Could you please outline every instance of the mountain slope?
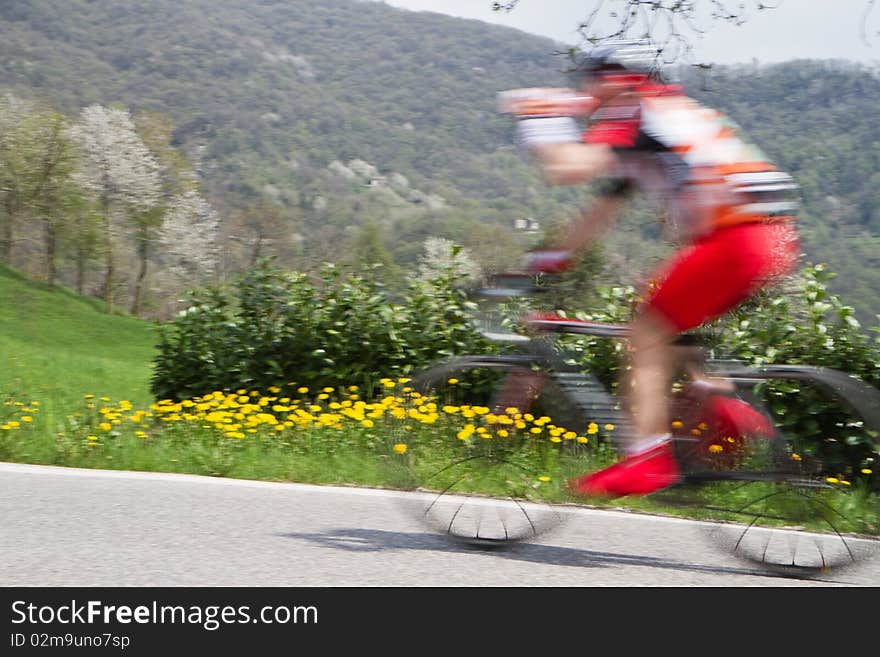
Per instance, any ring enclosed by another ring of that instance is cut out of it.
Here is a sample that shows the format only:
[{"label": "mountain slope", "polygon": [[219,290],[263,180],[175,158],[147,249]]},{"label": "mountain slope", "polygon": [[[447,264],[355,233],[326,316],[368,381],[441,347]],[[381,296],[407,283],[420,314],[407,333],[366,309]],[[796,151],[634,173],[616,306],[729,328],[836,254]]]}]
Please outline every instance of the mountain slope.
[{"label": "mountain slope", "polygon": [[[430,13],[403,11],[380,3],[349,0],[150,0],[20,0],[0,4],[0,89],[46,97],[71,116],[88,103],[119,103],[133,110],[153,110],[172,118],[176,142],[197,165],[206,194],[224,215],[267,196],[286,210],[287,231],[301,236],[301,262],[347,255],[364,225],[374,221],[395,258],[405,266],[418,260],[421,241],[432,233],[464,242],[494,260],[513,255],[533,237],[510,236],[513,220],[535,216],[544,226],[570,216],[590,193],[585,189],[550,188],[513,147],[513,122],[495,112],[495,93],[509,87],[560,84],[565,61],[554,42],[512,29]],[[801,62],[769,67],[721,69],[710,77],[707,89],[697,77],[684,74],[687,89],[728,113],[801,183],[804,190],[804,242],[809,258],[843,272],[836,289],[851,295],[863,318],[880,312],[880,269],[872,259],[880,232],[880,194],[877,183],[880,126],[871,120],[880,97],[877,72],[839,64]],[[648,244],[657,234],[650,214],[639,208],[612,237],[615,273],[629,280],[663,253],[662,247]]]}]

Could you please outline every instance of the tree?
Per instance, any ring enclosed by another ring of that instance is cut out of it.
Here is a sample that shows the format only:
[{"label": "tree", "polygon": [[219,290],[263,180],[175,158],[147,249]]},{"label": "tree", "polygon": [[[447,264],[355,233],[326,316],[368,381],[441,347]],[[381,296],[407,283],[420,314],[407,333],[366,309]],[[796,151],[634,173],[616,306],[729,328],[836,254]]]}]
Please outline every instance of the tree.
[{"label": "tree", "polygon": [[27,118],[34,110],[34,104],[7,93],[0,100],[0,191],[3,197],[2,205],[4,212],[2,228],[0,235],[0,261],[10,264],[15,232],[15,226],[26,206],[28,194],[26,182],[28,165],[27,156],[30,151],[27,135],[23,127]]},{"label": "tree", "polygon": [[482,269],[468,249],[464,248],[445,238],[429,237],[423,243],[424,252],[419,268],[418,279],[429,282],[452,273],[457,280],[474,285],[482,281],[484,277]]},{"label": "tree", "polygon": [[[666,64],[690,55],[692,36],[707,32],[712,23],[721,22],[738,25],[745,23],[756,12],[776,8],[782,0],[597,0],[586,4],[587,15],[579,25],[579,32],[587,43],[593,44],[612,39],[651,37],[658,46],[659,56]],[[511,0],[507,2],[492,2],[492,8],[496,11],[511,11],[519,4],[519,0]],[[874,0],[867,0],[870,5]]]},{"label": "tree", "polygon": [[218,240],[220,221],[218,215],[211,205],[196,191],[190,190],[178,195],[169,203],[160,232],[159,256],[165,269],[172,275],[185,282],[191,287],[208,282],[208,278],[217,272],[219,247]]},{"label": "tree", "polygon": [[[610,39],[651,37],[659,45],[662,59],[668,64],[691,53],[691,37],[708,32],[712,23],[721,22],[737,25],[745,24],[755,13],[779,7],[784,0],[595,0],[587,6],[588,14],[579,26],[579,32],[588,43],[594,44]],[[869,43],[870,24],[876,0],[864,0],[860,21],[860,37],[865,43]],[[492,2],[493,11],[512,11],[521,0],[510,0],[506,2]],[[880,31],[874,30],[872,35],[879,36]],[[697,66],[709,68],[705,63]]]},{"label": "tree", "polygon": [[67,257],[72,259],[75,271],[74,286],[78,294],[83,296],[86,292],[85,287],[86,274],[92,262],[97,256],[101,241],[101,219],[98,204],[91,194],[76,186],[72,191],[64,196],[64,204],[63,211],[68,220],[67,225],[76,227],[66,232],[63,244]]},{"label": "tree", "polygon": [[[141,111],[133,119],[142,140],[159,165],[161,194],[164,199],[171,199],[177,213],[174,219],[175,224],[170,229],[171,234],[182,232],[183,243],[171,245],[173,250],[185,246],[187,237],[184,226],[191,216],[202,211],[200,204],[204,202],[198,195],[198,179],[185,155],[173,145],[174,125],[169,119],[155,112]],[[166,210],[163,206],[157,205],[132,215],[137,268],[129,313],[136,316],[140,314],[143,298],[143,292],[153,245],[163,240],[160,235]]]},{"label": "tree", "polygon": [[122,218],[130,220],[143,216],[158,205],[160,197],[159,164],[138,135],[127,110],[108,108],[98,105],[92,105],[82,110],[78,122],[71,127],[70,134],[82,153],[82,179],[85,186],[96,194],[100,206],[105,254],[104,296],[108,312],[112,312],[115,280],[114,243],[119,222]]},{"label": "tree", "polygon": [[66,210],[68,201],[79,194],[72,179],[75,163],[75,156],[67,134],[67,121],[63,115],[51,110],[33,116],[34,156],[30,197],[30,206],[42,225],[47,285],[51,287],[56,283],[59,233],[65,230],[70,218]]},{"label": "tree", "polygon": [[11,260],[15,224],[26,216],[39,222],[45,260],[45,279],[50,286],[55,285],[56,279],[59,236],[69,219],[64,207],[67,196],[78,193],[71,178],[75,163],[75,157],[67,133],[67,119],[51,108],[7,95],[0,102],[0,185],[3,191],[4,223],[0,251],[0,256],[8,264]]},{"label": "tree", "polygon": [[287,206],[265,195],[259,199],[226,213],[221,238],[226,246],[224,250],[224,271],[243,270],[255,267],[263,257],[276,257],[279,261],[289,265],[294,263],[301,250],[302,235],[298,231],[303,211],[299,208]]}]

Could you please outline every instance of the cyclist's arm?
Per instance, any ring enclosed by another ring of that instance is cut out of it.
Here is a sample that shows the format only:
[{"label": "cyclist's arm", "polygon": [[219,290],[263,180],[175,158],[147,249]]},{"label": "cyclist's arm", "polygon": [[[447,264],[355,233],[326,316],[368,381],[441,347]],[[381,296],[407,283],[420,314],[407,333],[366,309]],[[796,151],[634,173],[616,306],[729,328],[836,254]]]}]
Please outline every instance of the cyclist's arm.
[{"label": "cyclist's arm", "polygon": [[622,195],[603,195],[593,204],[582,212],[580,216],[574,219],[569,226],[564,236],[566,248],[576,252],[588,247],[600,237],[614,221],[627,201],[627,197]]},{"label": "cyclist's arm", "polygon": [[625,181],[610,181],[601,192],[599,198],[570,223],[562,237],[560,248],[575,252],[585,249],[597,240],[613,222],[629,199],[632,191],[631,185]]}]

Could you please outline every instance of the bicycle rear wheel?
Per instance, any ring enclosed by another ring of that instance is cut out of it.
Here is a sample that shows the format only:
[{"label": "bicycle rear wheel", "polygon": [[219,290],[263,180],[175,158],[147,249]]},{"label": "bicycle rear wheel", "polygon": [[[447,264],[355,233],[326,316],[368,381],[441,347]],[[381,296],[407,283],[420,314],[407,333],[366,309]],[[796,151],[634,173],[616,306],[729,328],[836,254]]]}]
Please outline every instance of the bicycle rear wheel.
[{"label": "bicycle rear wheel", "polygon": [[[542,426],[541,435],[524,430],[525,418],[539,419],[549,408],[545,398],[547,378],[524,357],[459,357],[414,375],[409,385],[432,402],[462,417],[463,428],[458,437],[439,431],[427,442],[414,446],[403,459],[397,459],[399,486],[415,493],[404,501],[404,509],[430,529],[455,541],[479,547],[499,547],[533,539],[559,526],[566,518],[564,507],[552,501],[560,498],[565,481],[555,481],[547,472],[576,471],[576,440],[561,448],[547,439],[547,425]],[[568,470],[563,466],[567,458],[573,461]],[[479,434],[477,425],[491,428]]]}]

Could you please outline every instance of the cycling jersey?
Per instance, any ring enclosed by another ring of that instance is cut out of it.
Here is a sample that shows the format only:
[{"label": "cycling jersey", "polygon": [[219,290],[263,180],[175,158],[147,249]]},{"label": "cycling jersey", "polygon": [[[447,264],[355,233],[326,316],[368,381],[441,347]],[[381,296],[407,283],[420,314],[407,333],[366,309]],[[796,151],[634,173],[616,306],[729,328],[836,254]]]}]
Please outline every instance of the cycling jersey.
[{"label": "cycling jersey", "polygon": [[617,164],[612,177],[629,181],[641,190],[666,205],[666,235],[675,241],[690,242],[718,227],[792,217],[797,208],[796,185],[788,174],[777,169],[758,148],[742,139],[736,126],[721,113],[703,106],[684,94],[679,86],[648,83],[600,108],[593,116],[591,124],[582,136],[584,143],[609,145],[617,154]]}]

